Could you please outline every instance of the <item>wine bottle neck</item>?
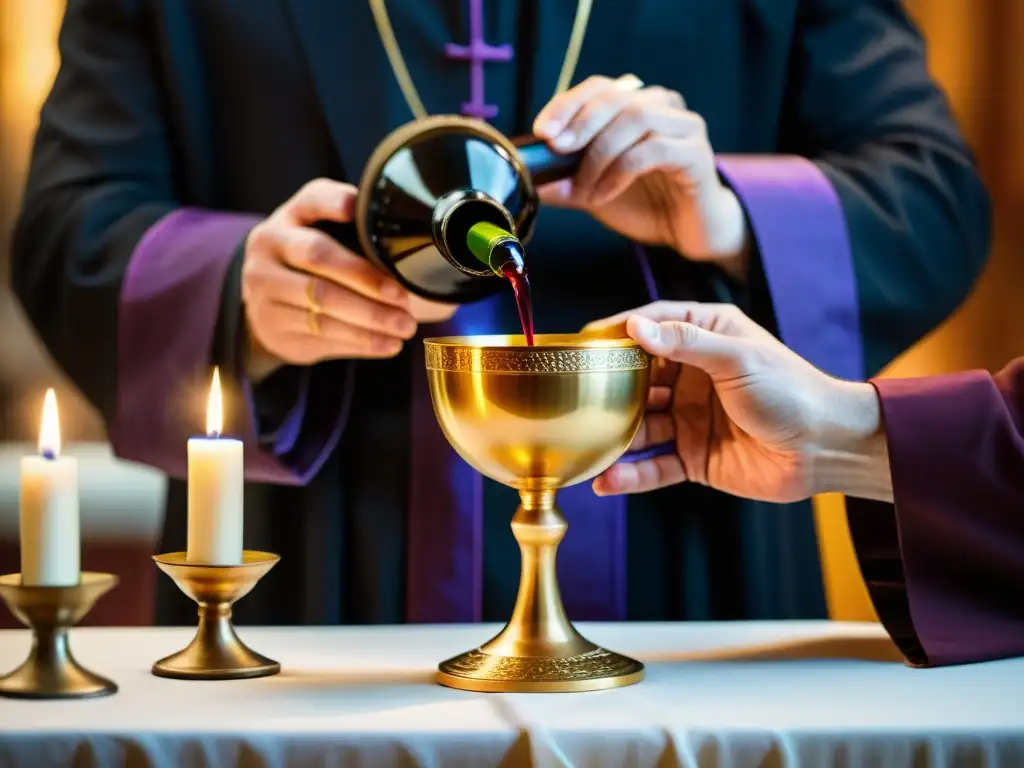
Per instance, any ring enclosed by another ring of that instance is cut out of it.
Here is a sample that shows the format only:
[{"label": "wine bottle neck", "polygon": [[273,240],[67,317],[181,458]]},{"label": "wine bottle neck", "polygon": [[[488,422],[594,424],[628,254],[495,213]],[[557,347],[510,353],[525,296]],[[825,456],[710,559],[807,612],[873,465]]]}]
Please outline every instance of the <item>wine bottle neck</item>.
[{"label": "wine bottle neck", "polygon": [[475,224],[468,230],[466,242],[469,250],[475,257],[497,275],[502,276],[506,265],[511,263],[517,271],[522,271],[525,265],[522,245],[518,239],[508,231],[486,221],[482,221]]}]

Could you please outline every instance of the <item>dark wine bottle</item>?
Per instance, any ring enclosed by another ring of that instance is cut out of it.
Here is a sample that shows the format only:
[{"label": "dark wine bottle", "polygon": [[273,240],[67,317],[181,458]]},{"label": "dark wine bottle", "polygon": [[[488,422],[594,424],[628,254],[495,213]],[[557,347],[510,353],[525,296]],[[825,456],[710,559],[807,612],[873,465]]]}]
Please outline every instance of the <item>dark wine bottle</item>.
[{"label": "dark wine bottle", "polygon": [[580,154],[559,155],[533,136],[513,141],[484,122],[459,116],[441,116],[417,120],[396,130],[379,145],[368,162],[361,181],[356,206],[356,228],[363,253],[412,292],[426,298],[447,303],[465,303],[484,298],[501,289],[505,272],[480,258],[470,246],[488,233],[502,232],[507,238],[497,243],[499,252],[520,260],[520,272],[525,273],[525,248],[532,233],[538,208],[537,186],[571,176],[579,166]]}]

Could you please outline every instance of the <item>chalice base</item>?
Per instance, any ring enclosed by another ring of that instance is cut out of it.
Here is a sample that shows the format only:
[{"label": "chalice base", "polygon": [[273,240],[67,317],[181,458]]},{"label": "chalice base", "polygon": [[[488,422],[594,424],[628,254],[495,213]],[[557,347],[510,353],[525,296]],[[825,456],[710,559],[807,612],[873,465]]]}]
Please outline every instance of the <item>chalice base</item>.
[{"label": "chalice base", "polygon": [[644,678],[644,666],[636,660],[598,646],[580,635],[567,616],[560,594],[556,572],[556,551],[567,529],[565,518],[554,504],[554,492],[549,489],[536,491],[520,490],[521,502],[510,525],[521,550],[521,573],[517,598],[512,617],[500,633],[482,646],[441,663],[435,679],[440,685],[479,692],[579,692],[609,689],[635,684]]},{"label": "chalice base", "polygon": [[439,684],[452,688],[480,692],[530,693],[535,692],[580,692],[602,690],[626,686],[640,682],[644,676],[644,664],[626,656],[595,646],[593,650],[563,658],[527,656],[496,655],[477,649],[459,655],[440,664],[436,679]]},{"label": "chalice base", "polygon": [[79,699],[100,697],[116,693],[118,689],[117,683],[83,668],[72,655],[69,642],[69,630],[86,616],[98,599],[115,586],[118,580],[114,574],[83,572],[77,585],[58,587],[32,586],[21,584],[21,574],[0,575],[0,596],[18,620],[32,630],[32,647],[28,657],[20,667],[0,678],[0,697],[24,699]]}]

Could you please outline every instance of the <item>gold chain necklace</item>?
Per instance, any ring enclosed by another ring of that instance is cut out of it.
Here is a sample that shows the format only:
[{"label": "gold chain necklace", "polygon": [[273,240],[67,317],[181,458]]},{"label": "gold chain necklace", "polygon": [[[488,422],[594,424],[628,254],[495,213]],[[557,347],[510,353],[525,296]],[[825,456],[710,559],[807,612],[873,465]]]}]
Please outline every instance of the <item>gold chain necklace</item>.
[{"label": "gold chain necklace", "polygon": [[[409,72],[390,21],[384,0],[369,0],[375,23],[392,70],[407,104],[416,119],[426,118],[428,114],[425,108]],[[558,95],[568,89],[576,69],[589,21],[593,0],[578,0],[574,21],[567,48],[554,94]]]}]

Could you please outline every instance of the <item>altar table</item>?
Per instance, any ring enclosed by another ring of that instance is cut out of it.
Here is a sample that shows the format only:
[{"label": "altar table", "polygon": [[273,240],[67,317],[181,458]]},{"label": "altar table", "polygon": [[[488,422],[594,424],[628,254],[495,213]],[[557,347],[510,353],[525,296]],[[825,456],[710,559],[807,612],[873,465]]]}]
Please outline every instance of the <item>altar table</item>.
[{"label": "altar table", "polygon": [[[156,678],[148,673],[152,661],[183,646],[192,635],[188,628],[76,629],[71,640],[78,661],[120,683],[120,693],[104,699],[61,702],[0,700],[0,766],[156,766],[174,768],[197,766],[619,766],[842,767],[1024,766],[1024,659],[940,669],[912,669],[903,664],[879,626],[825,622],[582,624],[579,628],[594,640],[645,661],[648,677],[639,685],[611,691],[576,694],[478,694],[442,688],[431,681],[436,663],[488,638],[498,626],[297,628],[239,628],[244,641],[283,664],[280,676],[248,681],[188,682]],[[22,630],[0,631],[0,667],[5,672],[23,659],[30,637]]]}]

